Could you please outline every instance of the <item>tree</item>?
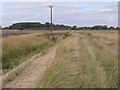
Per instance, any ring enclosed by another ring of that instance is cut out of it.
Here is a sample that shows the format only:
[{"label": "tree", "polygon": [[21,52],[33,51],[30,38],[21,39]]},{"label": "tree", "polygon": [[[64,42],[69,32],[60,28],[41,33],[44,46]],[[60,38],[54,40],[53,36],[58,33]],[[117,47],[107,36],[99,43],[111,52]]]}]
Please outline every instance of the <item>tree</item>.
[{"label": "tree", "polygon": [[[39,23],[41,22],[21,22],[19,23],[15,23],[8,27],[4,27],[3,29],[9,29],[13,30],[11,29],[25,30],[35,30],[33,29],[42,30],[47,30],[51,29],[51,23],[47,22],[44,24]],[[110,29],[110,30],[114,29],[118,29],[116,30],[120,29],[119,27],[116,28],[111,26],[111,27],[108,28],[106,25],[102,26],[103,25],[98,25],[91,27],[86,27],[88,26],[82,27],[78,27],[75,25],[71,27],[72,26],[67,26],[63,24],[52,24],[52,29],[55,30],[82,30],[80,29],[84,30],[88,30],[88,29],[92,30],[96,29],[94,30],[106,30]]]},{"label": "tree", "polygon": [[102,26],[103,31],[104,30],[107,30],[108,29],[107,25],[106,25]]},{"label": "tree", "polygon": [[78,27],[74,25],[71,29],[74,30],[78,29],[76,28]]},{"label": "tree", "polygon": [[115,30],[115,28],[111,26],[111,27],[108,28],[111,30]]}]

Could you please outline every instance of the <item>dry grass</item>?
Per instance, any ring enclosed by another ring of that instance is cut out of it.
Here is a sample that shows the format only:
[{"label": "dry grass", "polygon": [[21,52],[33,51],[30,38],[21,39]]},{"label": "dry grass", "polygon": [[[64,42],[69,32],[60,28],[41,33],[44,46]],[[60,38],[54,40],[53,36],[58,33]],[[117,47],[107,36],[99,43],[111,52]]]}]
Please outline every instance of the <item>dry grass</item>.
[{"label": "dry grass", "polygon": [[[118,54],[115,52],[118,46],[116,42],[117,42],[117,31],[71,31],[72,35],[69,37],[60,42],[55,56],[54,61],[44,74],[37,84],[37,87],[48,88],[117,88],[118,86]],[[28,55],[32,56],[31,55],[34,51],[35,53],[33,54],[40,52],[45,49],[52,45],[56,42],[55,38],[53,42],[49,38],[49,36],[53,36],[58,39],[57,37],[62,38],[68,36],[68,34],[64,32],[55,32],[51,35],[50,33],[48,34],[42,35],[37,33],[26,35],[14,36],[10,36],[8,39],[7,37],[3,39],[3,47],[4,45],[3,52],[4,64],[12,66],[17,65],[24,61],[24,59],[19,60],[17,59]],[[105,42],[110,42],[110,44],[109,44]],[[8,62],[8,64],[5,63]],[[15,55],[17,54],[18,56]]]},{"label": "dry grass", "polygon": [[[74,52],[75,48],[74,50],[74,45],[75,43],[76,44],[76,40],[74,44],[73,42],[72,41],[73,37],[70,37],[61,42],[58,48],[55,59],[54,58],[54,62],[46,72],[42,79],[37,86],[40,87],[46,87],[44,88],[51,87],[58,87],[56,88],[63,87],[73,87],[77,82],[74,81],[77,79],[77,76],[71,78],[71,80],[68,76],[67,78],[67,74],[69,74],[69,72],[74,71],[75,71],[74,69],[70,71],[66,71],[71,69],[70,68],[71,67],[73,66],[65,67],[67,66],[65,65],[70,65],[66,63],[70,63],[68,62],[71,61],[72,58],[76,59],[76,57],[78,56],[74,55],[75,50]],[[73,82],[72,83],[68,81],[73,80]]]},{"label": "dry grass", "polygon": [[[74,31],[72,36],[66,39],[60,43],[55,57],[54,62],[46,72],[43,77],[39,81],[37,84],[37,87],[48,88],[117,88],[118,86],[118,60],[117,55],[113,54],[114,53],[109,50],[108,51],[109,46],[103,45],[98,42],[98,40],[95,40],[94,37],[91,32],[82,32],[81,30],[80,34],[76,34]],[[104,31],[106,32],[104,33],[110,33],[108,32]],[[97,32],[98,31],[94,32],[97,33]],[[104,32],[103,30],[102,33]],[[87,34],[90,33],[92,34]]]},{"label": "dry grass", "polygon": [[0,70],[2,67],[2,39],[0,37]]},{"label": "dry grass", "polygon": [[96,59],[100,64],[101,68],[102,66],[103,68],[106,73],[106,80],[107,78],[106,82],[106,86],[111,88],[115,87],[116,89],[118,86],[118,54],[116,50],[116,53],[112,52],[107,48],[103,45],[99,44],[99,42],[95,41],[94,42],[94,49],[96,52]]},{"label": "dry grass", "polygon": [[12,68],[22,63],[23,61],[24,63],[24,61],[23,57],[30,56],[35,53],[39,53],[40,52],[47,48],[53,44],[53,40],[52,42],[49,38],[47,38],[42,35],[39,36],[35,34],[31,34],[29,35],[25,35],[15,36],[11,36],[4,38],[3,37],[2,44],[3,48],[2,57],[2,62],[3,66],[2,64],[3,68],[2,66],[3,69],[8,68]]}]

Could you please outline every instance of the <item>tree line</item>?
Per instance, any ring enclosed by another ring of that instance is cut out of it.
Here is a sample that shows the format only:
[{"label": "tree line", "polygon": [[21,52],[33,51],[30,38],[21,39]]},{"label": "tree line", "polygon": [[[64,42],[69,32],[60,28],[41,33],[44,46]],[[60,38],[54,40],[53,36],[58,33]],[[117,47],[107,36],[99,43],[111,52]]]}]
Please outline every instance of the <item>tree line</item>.
[{"label": "tree line", "polygon": [[114,26],[108,27],[107,25],[101,26],[103,25],[98,25],[91,27],[77,27],[76,25],[72,26],[65,25],[61,24],[52,24],[48,22],[47,22],[43,24],[39,22],[22,22],[20,23],[16,23],[11,25],[7,27],[2,28],[2,30],[8,29],[11,30],[15,30],[13,29],[18,30],[52,30],[50,29],[55,30],[116,30],[120,29],[119,27],[112,27]]}]

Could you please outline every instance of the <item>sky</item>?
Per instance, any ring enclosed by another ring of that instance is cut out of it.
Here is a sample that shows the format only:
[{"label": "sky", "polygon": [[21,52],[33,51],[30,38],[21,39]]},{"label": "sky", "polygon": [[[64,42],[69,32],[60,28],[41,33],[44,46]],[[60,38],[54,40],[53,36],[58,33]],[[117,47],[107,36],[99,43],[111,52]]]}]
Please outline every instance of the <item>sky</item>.
[{"label": "sky", "polygon": [[82,26],[86,26],[103,25],[114,26],[118,26],[118,4],[117,0],[107,0],[104,2],[103,2],[99,0],[85,0],[83,3],[82,0],[78,2],[78,0],[74,0],[74,3],[73,0],[67,0],[70,2],[65,2],[62,0],[41,0],[29,0],[29,3],[28,0],[5,0],[3,1],[2,2],[2,8],[0,11],[0,22],[2,19],[2,23],[0,23],[3,27],[8,26],[14,23],[21,22],[39,22],[43,23],[51,21],[50,20],[50,11],[48,6],[51,5],[53,5],[53,23],[56,24],[63,24],[73,26],[73,25]]},{"label": "sky", "polygon": [[120,0],[2,0],[2,2],[118,2]]}]

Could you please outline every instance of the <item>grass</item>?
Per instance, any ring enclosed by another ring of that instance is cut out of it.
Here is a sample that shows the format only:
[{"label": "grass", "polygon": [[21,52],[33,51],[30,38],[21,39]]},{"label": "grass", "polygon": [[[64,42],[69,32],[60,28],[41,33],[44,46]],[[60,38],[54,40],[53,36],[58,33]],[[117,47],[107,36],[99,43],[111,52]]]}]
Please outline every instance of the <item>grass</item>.
[{"label": "grass", "polygon": [[118,68],[116,55],[114,55],[108,50],[103,46],[95,41],[94,40],[92,36],[93,35],[86,35],[82,38],[83,37],[79,38],[75,33],[75,35],[70,37],[66,39],[60,43],[58,48],[56,54],[53,64],[49,67],[48,68],[44,75],[39,81],[37,84],[37,87],[40,88],[117,88],[118,84]]},{"label": "grass", "polygon": [[0,69],[2,69],[2,39],[0,37]]},{"label": "grass", "polygon": [[[94,69],[94,64],[91,63],[93,62],[90,62],[89,58],[90,56],[86,50],[86,49],[81,41],[81,39],[80,38],[75,36],[70,36],[72,37],[68,38],[62,42],[61,43],[58,48],[56,56],[54,62],[47,70],[43,77],[39,81],[37,84],[37,87],[44,88],[82,88],[87,87],[85,88],[94,87],[98,87],[94,85],[96,85],[99,83],[97,82],[90,83],[92,82],[92,78],[94,78],[94,72],[93,74],[95,67]],[[86,77],[87,75],[87,79]],[[88,77],[89,75],[89,79]],[[79,47],[76,47],[77,46]],[[88,61],[89,60],[89,63]]]},{"label": "grass", "polygon": [[118,59],[116,55],[115,55],[111,52],[105,48],[105,47],[100,45],[99,42],[94,41],[94,49],[96,52],[96,59],[100,64],[102,68],[103,66],[103,68],[106,73],[107,80],[106,84],[107,82],[107,87],[114,88],[112,87],[117,88],[118,86],[118,63],[117,59]]},{"label": "grass", "polygon": [[51,40],[47,37],[46,37],[43,35],[29,34],[31,35],[26,35],[12,36],[4,38],[3,39],[2,44],[3,48],[2,61],[2,67],[3,69],[7,69],[14,68],[14,67],[19,65],[20,64],[26,60],[24,59],[28,59],[25,57],[30,57],[30,56],[43,51],[52,45],[55,44],[55,41]]},{"label": "grass", "polygon": [[[55,56],[54,61],[50,67],[47,67],[47,69],[44,75],[40,79],[37,84],[38,89],[39,88],[117,88],[118,84],[118,65],[117,56],[114,54],[100,43],[91,35],[93,34],[87,35],[89,34],[84,35],[82,35],[86,33],[83,33],[79,35],[84,36],[82,37],[76,36],[79,34],[74,34],[62,41],[59,45]],[[5,59],[4,64],[9,63],[5,66],[9,66],[13,68],[15,64],[16,66],[24,61],[23,57],[25,57],[33,55],[36,53],[44,51],[44,50],[57,42],[57,37],[59,36],[61,37],[62,35],[67,36],[64,34],[59,33],[53,34],[56,37],[51,41],[48,36],[52,34],[38,35],[27,35],[19,36],[19,39],[17,36],[6,38],[3,40],[4,48],[3,53]]]},{"label": "grass", "polygon": [[[47,70],[45,74],[40,82],[38,82],[37,87],[49,88],[53,88],[53,87],[55,88],[68,87],[68,88],[76,86],[77,87],[78,87],[79,81],[79,79],[78,81],[76,74],[75,76],[68,72],[72,72],[68,70],[71,70],[67,68],[69,67],[67,66],[65,65],[70,65],[71,62],[76,62],[73,60],[76,60],[76,56],[73,54],[75,50],[74,49],[72,45],[71,45],[67,47],[66,46],[71,43],[71,39],[73,38],[68,38],[66,39],[62,42],[61,43],[58,48],[57,53],[55,59],[53,63]],[[72,66],[70,67],[71,69],[72,67]],[[69,42],[66,42],[67,41]],[[70,64],[67,64],[68,63]]]}]

